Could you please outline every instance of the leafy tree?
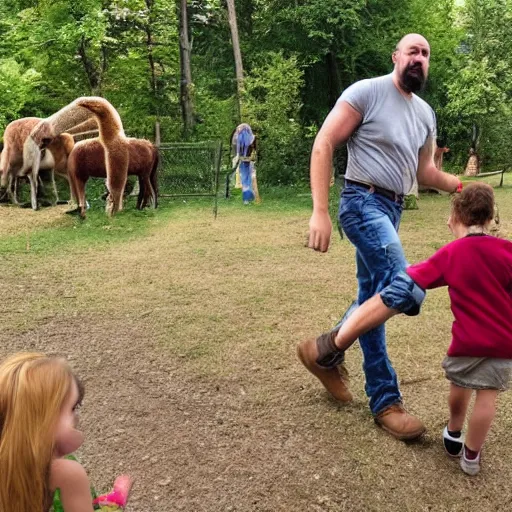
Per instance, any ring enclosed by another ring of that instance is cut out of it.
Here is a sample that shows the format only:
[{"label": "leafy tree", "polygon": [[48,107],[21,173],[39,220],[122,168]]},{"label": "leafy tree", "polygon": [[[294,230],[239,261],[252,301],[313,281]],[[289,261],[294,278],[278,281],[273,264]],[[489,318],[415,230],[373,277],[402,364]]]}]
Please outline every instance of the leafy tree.
[{"label": "leafy tree", "polygon": [[451,133],[454,139],[458,140],[462,154],[466,153],[471,143],[470,135],[475,126],[481,134],[479,150],[485,164],[492,167],[509,163],[512,154],[509,141],[512,136],[512,126],[510,122],[510,100],[512,96],[512,41],[510,37],[510,27],[512,20],[512,2],[508,0],[466,0],[460,14],[460,19],[464,32],[464,37],[459,48],[460,62],[458,71],[447,86],[449,101],[446,107],[446,113],[453,121]]},{"label": "leafy tree", "polygon": [[280,184],[289,184],[307,178],[307,168],[304,164],[305,153],[309,153],[302,140],[302,132],[300,124],[300,91],[303,84],[303,75],[298,65],[296,57],[285,58],[280,52],[266,55],[266,61],[260,66],[254,68],[246,80],[246,119],[251,125],[259,138],[261,164],[259,168],[260,175],[267,183]]},{"label": "leafy tree", "polygon": [[3,99],[0,108],[0,126],[5,126],[11,121],[18,118],[23,117],[27,104],[32,102],[41,77],[34,69],[23,70],[21,66],[13,59],[0,60],[0,95]]}]

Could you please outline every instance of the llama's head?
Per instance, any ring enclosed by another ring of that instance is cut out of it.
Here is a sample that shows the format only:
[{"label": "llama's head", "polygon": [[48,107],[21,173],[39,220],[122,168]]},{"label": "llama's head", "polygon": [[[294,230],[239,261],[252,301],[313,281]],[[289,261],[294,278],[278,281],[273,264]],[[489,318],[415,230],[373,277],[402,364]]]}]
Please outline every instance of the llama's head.
[{"label": "llama's head", "polygon": [[31,131],[30,137],[37,146],[41,149],[49,145],[56,135],[53,125],[47,121],[42,121]]},{"label": "llama's head", "polygon": [[117,111],[106,99],[99,97],[82,97],[74,100],[74,105],[78,107],[84,108],[93,113],[97,119],[100,131],[120,133],[124,135],[123,127],[121,119]]}]

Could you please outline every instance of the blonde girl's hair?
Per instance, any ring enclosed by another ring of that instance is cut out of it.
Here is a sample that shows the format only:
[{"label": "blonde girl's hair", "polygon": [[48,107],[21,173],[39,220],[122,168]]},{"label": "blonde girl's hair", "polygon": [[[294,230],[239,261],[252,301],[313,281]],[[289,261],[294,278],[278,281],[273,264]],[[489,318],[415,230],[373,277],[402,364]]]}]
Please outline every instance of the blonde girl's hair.
[{"label": "blonde girl's hair", "polygon": [[0,512],[40,512],[46,509],[50,497],[49,484],[49,472],[54,450],[54,431],[64,403],[71,390],[73,374],[66,361],[38,353],[19,353],[8,358],[0,364]]}]

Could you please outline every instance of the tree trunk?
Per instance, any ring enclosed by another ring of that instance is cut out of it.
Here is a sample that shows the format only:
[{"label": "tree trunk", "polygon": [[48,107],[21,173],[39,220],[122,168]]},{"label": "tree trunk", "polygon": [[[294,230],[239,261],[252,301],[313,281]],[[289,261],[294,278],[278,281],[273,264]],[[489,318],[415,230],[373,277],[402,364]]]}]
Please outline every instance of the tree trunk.
[{"label": "tree trunk", "polygon": [[342,88],[339,68],[335,52],[331,50],[326,56],[326,61],[328,69],[329,85],[329,104],[331,108],[332,108],[338,99]]},{"label": "tree trunk", "polygon": [[99,67],[89,57],[87,53],[88,41],[82,36],[78,50],[88,81],[90,89],[92,95],[97,96],[102,96],[102,80],[108,66],[107,53],[107,49],[103,44],[101,47],[101,54]]},{"label": "tree trunk", "polygon": [[244,80],[242,58],[239,41],[236,12],[234,0],[227,0],[228,13],[234,56],[237,87],[237,99],[238,121],[240,124],[242,115],[242,101],[244,86]]},{"label": "tree trunk", "polygon": [[189,138],[193,131],[195,123],[192,90],[193,86],[191,68],[191,45],[188,32],[187,0],[180,0],[179,24],[180,58],[181,68],[180,97],[185,139]]},{"label": "tree trunk", "polygon": [[153,53],[153,37],[151,27],[151,12],[153,5],[153,0],[145,0],[146,5],[148,12],[148,21],[145,27],[146,38],[147,56],[150,69],[150,85],[152,93],[153,105],[154,111],[151,113],[156,115],[156,121],[159,122],[159,102],[154,58]]}]

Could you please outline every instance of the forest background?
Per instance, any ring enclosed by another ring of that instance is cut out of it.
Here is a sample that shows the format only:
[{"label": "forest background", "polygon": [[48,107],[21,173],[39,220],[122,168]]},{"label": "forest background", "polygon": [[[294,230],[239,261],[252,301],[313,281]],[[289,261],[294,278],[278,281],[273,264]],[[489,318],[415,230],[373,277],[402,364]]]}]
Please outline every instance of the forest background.
[{"label": "forest background", "polygon": [[[155,125],[159,125],[161,142],[221,140],[227,145],[232,131],[240,121],[250,123],[258,137],[258,176],[267,185],[290,185],[308,181],[308,159],[315,134],[344,88],[358,80],[391,72],[391,54],[397,41],[408,32],[419,32],[429,40],[432,52],[430,74],[423,96],[436,111],[440,141],[451,149],[445,158],[445,169],[462,172],[471,144],[477,144],[484,171],[508,168],[511,162],[512,118],[512,0],[295,0],[235,0],[138,0],[1,0],[0,11],[0,130],[17,118],[29,116],[47,117],[79,96],[102,95],[119,110],[127,135],[155,139]],[[343,153],[336,166],[341,170]]]}]

